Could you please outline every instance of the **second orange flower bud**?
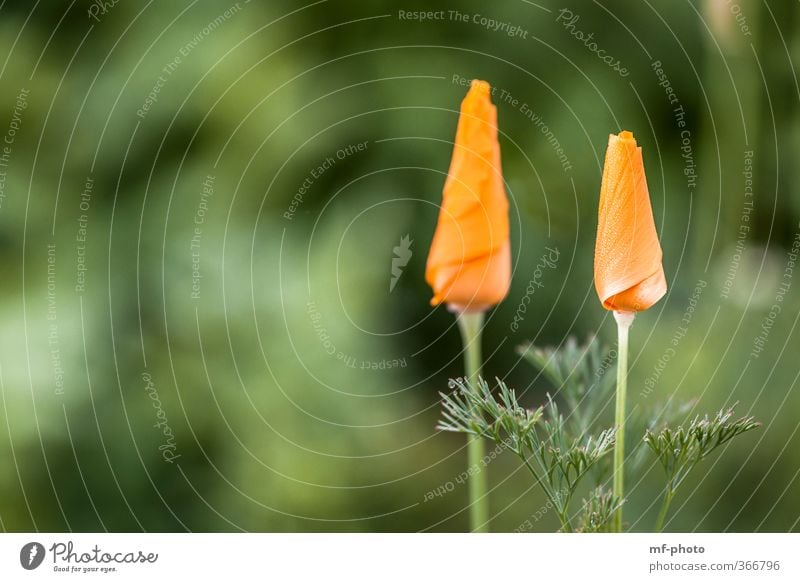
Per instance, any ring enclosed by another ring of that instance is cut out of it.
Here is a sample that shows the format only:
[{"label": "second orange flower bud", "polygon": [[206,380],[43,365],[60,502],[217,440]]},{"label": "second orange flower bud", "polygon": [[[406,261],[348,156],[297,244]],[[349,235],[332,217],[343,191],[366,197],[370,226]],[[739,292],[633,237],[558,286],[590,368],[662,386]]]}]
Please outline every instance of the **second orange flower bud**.
[{"label": "second orange flower bud", "polygon": [[662,263],[662,253],[655,226],[645,175],[641,150],[631,132],[623,131],[618,135],[610,135],[602,179],[594,263],[595,286],[600,300],[606,309],[623,312],[636,312],[646,310],[663,297],[667,289]]}]

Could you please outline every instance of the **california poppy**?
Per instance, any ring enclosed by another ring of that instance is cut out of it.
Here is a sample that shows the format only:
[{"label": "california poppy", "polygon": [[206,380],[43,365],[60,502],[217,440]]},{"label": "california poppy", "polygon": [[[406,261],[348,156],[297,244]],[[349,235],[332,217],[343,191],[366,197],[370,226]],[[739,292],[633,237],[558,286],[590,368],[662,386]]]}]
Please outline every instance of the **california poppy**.
[{"label": "california poppy", "polygon": [[490,86],[486,81],[473,80],[470,88],[461,105],[452,159],[443,190],[443,201],[426,268],[426,280],[433,289],[432,305],[445,303],[456,312],[481,311],[500,302],[507,294],[510,283],[510,250],[507,200],[502,175],[497,125],[497,111],[490,98]]},{"label": "california poppy", "polygon": [[617,135],[610,135],[602,179],[594,264],[595,287],[605,309],[626,312],[636,312],[648,309],[666,293],[667,288],[662,265],[662,252],[655,227],[645,175],[641,150],[631,132],[623,131]]}]

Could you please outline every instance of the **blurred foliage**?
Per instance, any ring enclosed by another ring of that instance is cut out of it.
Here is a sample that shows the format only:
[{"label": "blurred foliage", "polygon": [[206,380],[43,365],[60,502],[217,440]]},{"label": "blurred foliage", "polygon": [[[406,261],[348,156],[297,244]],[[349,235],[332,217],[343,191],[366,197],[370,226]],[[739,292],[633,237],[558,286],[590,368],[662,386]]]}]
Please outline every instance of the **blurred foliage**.
[{"label": "blurred foliage", "polygon": [[[670,292],[632,327],[631,406],[660,411],[674,400],[698,402],[684,418],[739,402],[739,412],[762,419],[765,427],[686,479],[669,529],[711,531],[797,531],[800,511],[797,332],[800,284],[795,280],[770,319],[800,222],[798,59],[799,4],[738,0],[739,21],[726,2],[649,3],[576,1],[569,9],[580,19],[573,25],[626,65],[630,76],[620,77],[558,20],[561,6],[549,1],[457,4],[469,20],[401,20],[399,10],[439,9],[424,2],[118,2],[101,14],[94,2],[40,3],[7,0],[0,8],[0,135],[22,113],[10,152],[0,209],[0,289],[0,527],[5,530],[458,531],[466,528],[466,488],[455,481],[464,467],[463,437],[437,432],[438,394],[462,369],[458,330],[446,308],[431,309],[423,274],[464,87],[459,79],[484,78],[510,99],[495,93],[511,210],[514,279],[508,299],[487,317],[484,375],[502,377],[531,408],[553,387],[514,351],[522,343],[561,346],[569,335],[614,338],[614,325],[596,300],[591,279],[596,205],[607,135],[624,127],[635,132],[643,151]],[[546,502],[511,457],[491,461],[493,530],[514,531]],[[651,461],[642,480],[632,483],[625,515],[656,516],[651,493],[661,488],[660,468]],[[688,188],[681,128],[652,63],[659,61],[684,112],[698,186]],[[546,247],[559,249],[558,266],[544,271],[518,330],[509,328]],[[392,249],[406,233],[412,240],[412,258],[389,294]],[[752,151],[753,206],[742,245],[746,151]],[[527,38],[509,36],[472,21],[474,14],[521,27]],[[80,216],[86,215],[85,289],[77,291]],[[551,141],[555,138],[572,166],[566,171]],[[751,353],[765,326],[769,330],[762,353]],[[543,516],[541,530],[557,529],[556,515]],[[88,178],[93,181],[87,208],[80,207]],[[290,219],[285,217],[305,182],[309,182]],[[17,103],[21,88],[29,90],[24,110]],[[201,217],[199,249],[190,245]],[[193,276],[199,274],[199,297],[192,298]],[[164,450],[181,456],[165,462]]]}]

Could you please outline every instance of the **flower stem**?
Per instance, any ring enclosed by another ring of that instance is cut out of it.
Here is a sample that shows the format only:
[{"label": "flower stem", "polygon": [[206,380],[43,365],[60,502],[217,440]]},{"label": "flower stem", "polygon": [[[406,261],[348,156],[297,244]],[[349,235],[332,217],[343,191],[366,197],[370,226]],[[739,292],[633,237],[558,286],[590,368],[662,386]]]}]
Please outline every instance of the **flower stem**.
[{"label": "flower stem", "polygon": [[[484,456],[484,443],[481,436],[468,435],[468,468],[470,475],[468,482],[470,509],[470,530],[474,532],[488,532],[489,509],[488,504],[488,476],[485,467],[481,467]],[[465,369],[470,385],[474,390],[478,390],[478,380],[482,364],[481,345],[481,335],[485,313],[481,312],[462,312],[457,314],[457,320],[461,334],[464,348]]]},{"label": "flower stem", "polygon": [[665,493],[661,508],[656,521],[655,527],[655,531],[659,533],[663,530],[664,523],[672,498],[675,492],[668,486]]},{"label": "flower stem", "polygon": [[572,530],[566,510],[562,508],[557,498],[558,494],[554,496],[545,484],[527,458],[523,450],[519,455],[525,465],[533,476],[537,484],[543,491],[552,507],[556,512],[562,527],[560,528],[569,534]]},{"label": "flower stem", "polygon": [[622,503],[624,499],[624,471],[623,467],[625,455],[624,451],[626,408],[626,404],[628,345],[629,328],[633,322],[635,314],[630,312],[615,311],[614,316],[617,323],[618,337],[618,352],[615,420],[616,434],[613,464],[613,495],[619,500],[620,505],[616,511],[614,522],[614,531],[622,532]]}]

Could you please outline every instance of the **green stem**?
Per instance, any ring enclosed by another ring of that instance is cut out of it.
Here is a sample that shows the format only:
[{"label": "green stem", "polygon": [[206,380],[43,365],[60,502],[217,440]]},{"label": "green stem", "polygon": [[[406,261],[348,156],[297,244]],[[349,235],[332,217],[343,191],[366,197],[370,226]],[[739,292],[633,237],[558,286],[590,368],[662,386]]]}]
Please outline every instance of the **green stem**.
[{"label": "green stem", "polygon": [[665,493],[661,508],[656,521],[655,527],[655,531],[659,533],[663,530],[664,522],[672,499],[674,495],[674,491],[668,486]]},{"label": "green stem", "polygon": [[542,480],[523,452],[522,451],[519,455],[522,460],[533,476],[536,482],[540,487],[542,489],[557,515],[562,526],[561,530],[571,534],[572,530],[566,508],[567,504],[562,506]]},{"label": "green stem", "polygon": [[569,516],[569,507],[572,497],[572,491],[569,491],[565,497],[566,497],[563,503],[563,514],[561,515],[561,519],[563,526],[563,530],[567,533],[572,533],[572,529]]},{"label": "green stem", "polygon": [[[488,532],[489,511],[488,504],[488,477],[486,467],[482,467],[482,461],[484,457],[484,443],[481,436],[472,435],[468,436],[468,469],[476,473],[470,476],[468,482],[470,509],[470,530],[474,532]],[[478,390],[478,380],[482,364],[481,345],[481,333],[485,314],[481,312],[463,312],[457,314],[457,320],[463,341],[466,375],[473,389]]]},{"label": "green stem", "polygon": [[613,464],[613,495],[619,500],[620,505],[616,511],[614,521],[614,530],[621,533],[623,521],[622,502],[624,498],[624,458],[626,406],[628,343],[629,330],[634,318],[635,313],[615,311],[614,316],[617,323],[618,335],[618,353],[615,421],[616,433]]}]

